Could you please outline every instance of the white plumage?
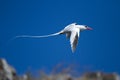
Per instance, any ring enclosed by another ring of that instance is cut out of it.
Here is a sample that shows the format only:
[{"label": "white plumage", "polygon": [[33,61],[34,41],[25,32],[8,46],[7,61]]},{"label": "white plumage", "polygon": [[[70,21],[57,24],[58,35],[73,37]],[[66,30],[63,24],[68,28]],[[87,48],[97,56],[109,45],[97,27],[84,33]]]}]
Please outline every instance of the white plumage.
[{"label": "white plumage", "polygon": [[78,43],[78,39],[81,31],[86,30],[91,30],[93,29],[85,25],[78,25],[75,23],[71,23],[73,24],[70,24],[64,28],[64,29],[59,32],[53,34],[41,36],[36,36],[26,35],[16,36],[15,38],[25,37],[26,38],[40,38],[53,36],[62,34],[66,34],[66,36],[69,40],[70,37],[70,41],[72,52],[74,52]]}]

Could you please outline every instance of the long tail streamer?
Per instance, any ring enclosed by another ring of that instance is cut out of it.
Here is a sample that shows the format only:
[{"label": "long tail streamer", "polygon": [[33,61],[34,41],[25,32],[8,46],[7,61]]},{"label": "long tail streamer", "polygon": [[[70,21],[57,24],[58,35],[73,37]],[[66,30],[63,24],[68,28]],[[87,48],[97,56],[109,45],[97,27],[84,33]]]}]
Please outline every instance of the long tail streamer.
[{"label": "long tail streamer", "polygon": [[59,33],[60,32],[48,35],[38,36],[26,35],[15,36],[14,39],[19,38],[41,38],[54,36],[61,34]]}]

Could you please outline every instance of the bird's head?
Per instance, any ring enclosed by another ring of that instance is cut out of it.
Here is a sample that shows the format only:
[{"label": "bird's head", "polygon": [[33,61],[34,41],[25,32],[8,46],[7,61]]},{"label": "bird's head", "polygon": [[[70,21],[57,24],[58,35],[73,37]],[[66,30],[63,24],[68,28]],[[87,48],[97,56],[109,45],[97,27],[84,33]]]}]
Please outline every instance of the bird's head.
[{"label": "bird's head", "polygon": [[78,27],[81,31],[86,30],[94,30],[92,28],[87,26],[88,25],[78,25]]}]

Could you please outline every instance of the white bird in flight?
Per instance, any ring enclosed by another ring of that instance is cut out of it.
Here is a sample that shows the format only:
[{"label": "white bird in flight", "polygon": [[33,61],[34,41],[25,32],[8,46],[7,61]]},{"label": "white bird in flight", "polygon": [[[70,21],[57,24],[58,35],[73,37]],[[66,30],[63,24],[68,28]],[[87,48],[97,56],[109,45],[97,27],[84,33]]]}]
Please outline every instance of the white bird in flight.
[{"label": "white bird in flight", "polygon": [[62,30],[56,33],[48,35],[41,36],[37,36],[25,35],[17,36],[14,38],[22,38],[20,37],[27,38],[40,38],[47,37],[54,36],[62,34],[66,34],[66,36],[69,40],[70,38],[70,41],[72,52],[74,52],[78,43],[78,39],[81,31],[86,30],[91,30],[93,29],[85,25],[79,25],[75,23],[71,23],[73,24],[70,24],[67,26]]}]

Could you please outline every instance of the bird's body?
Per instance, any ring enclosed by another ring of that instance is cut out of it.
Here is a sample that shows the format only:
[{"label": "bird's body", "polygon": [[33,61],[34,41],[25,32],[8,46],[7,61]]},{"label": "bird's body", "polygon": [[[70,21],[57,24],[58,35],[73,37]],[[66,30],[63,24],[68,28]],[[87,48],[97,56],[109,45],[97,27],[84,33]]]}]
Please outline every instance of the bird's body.
[{"label": "bird's body", "polygon": [[14,38],[21,38],[19,37],[30,38],[40,38],[53,36],[62,34],[66,34],[66,36],[69,40],[70,38],[70,41],[72,52],[74,52],[78,43],[78,39],[79,37],[80,31],[87,30],[91,30],[91,28],[87,26],[83,25],[78,25],[75,23],[71,23],[73,24],[70,24],[67,26],[62,30],[56,33],[48,35],[41,36],[37,36],[25,35],[17,36]]}]

